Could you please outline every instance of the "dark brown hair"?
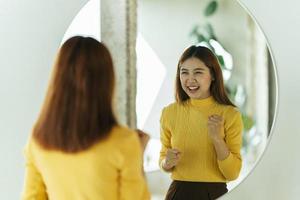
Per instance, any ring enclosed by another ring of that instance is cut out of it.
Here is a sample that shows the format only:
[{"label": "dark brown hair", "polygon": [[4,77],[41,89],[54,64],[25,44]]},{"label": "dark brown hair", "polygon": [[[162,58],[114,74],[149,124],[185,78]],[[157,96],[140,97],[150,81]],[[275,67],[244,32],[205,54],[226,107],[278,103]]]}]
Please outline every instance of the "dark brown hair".
[{"label": "dark brown hair", "polygon": [[66,41],[62,46],[59,51],[53,68],[52,77],[41,112],[33,130],[33,137],[41,146],[47,149],[52,149],[61,150],[65,152],[77,152],[86,149],[98,141],[106,137],[109,133],[113,126],[117,125],[117,121],[113,111],[112,102],[114,91],[115,78],[112,59],[108,49],[101,43],[90,37],[74,36]]},{"label": "dark brown hair", "polygon": [[211,82],[210,91],[211,94],[216,101],[221,104],[230,105],[235,107],[235,105],[231,102],[226,93],[223,81],[223,78],[221,68],[217,58],[213,52],[210,49],[203,46],[193,46],[195,45],[188,47],[183,53],[180,58],[178,63],[176,76],[175,97],[177,102],[182,103],[183,103],[190,98],[185,92],[182,87],[181,85],[180,78],[180,67],[183,62],[190,58],[197,58],[199,59],[209,68],[211,76],[215,79]]}]

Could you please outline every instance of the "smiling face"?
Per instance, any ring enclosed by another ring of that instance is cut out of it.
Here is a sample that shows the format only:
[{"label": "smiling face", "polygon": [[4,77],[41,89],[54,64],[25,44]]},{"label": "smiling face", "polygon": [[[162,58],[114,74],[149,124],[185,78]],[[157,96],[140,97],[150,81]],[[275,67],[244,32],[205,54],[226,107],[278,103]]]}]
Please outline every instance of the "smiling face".
[{"label": "smiling face", "polygon": [[182,64],[181,63],[179,74],[180,72],[180,81],[182,88],[189,97],[193,99],[202,99],[206,98],[210,96],[210,86],[212,81],[212,77],[209,68],[200,59],[193,57],[186,59]]}]

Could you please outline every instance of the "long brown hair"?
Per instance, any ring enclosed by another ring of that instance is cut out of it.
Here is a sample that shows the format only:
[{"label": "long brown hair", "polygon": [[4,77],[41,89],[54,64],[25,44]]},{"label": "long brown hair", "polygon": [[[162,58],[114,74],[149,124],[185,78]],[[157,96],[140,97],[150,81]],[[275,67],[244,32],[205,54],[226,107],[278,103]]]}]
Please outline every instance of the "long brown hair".
[{"label": "long brown hair", "polygon": [[113,126],[118,124],[115,116],[113,112],[112,102],[114,91],[115,77],[111,55],[105,45],[90,37],[74,36],[66,41],[62,46],[59,51],[53,68],[52,77],[41,112],[33,130],[33,137],[40,145],[47,149],[52,149],[61,150],[65,152],[77,152],[86,149],[95,143],[108,135]]},{"label": "long brown hair", "polygon": [[193,46],[188,47],[183,53],[180,58],[177,67],[176,79],[175,90],[175,97],[177,102],[182,103],[191,98],[186,94],[181,85],[180,78],[180,67],[183,62],[190,58],[197,58],[199,59],[209,68],[211,75],[214,79],[215,80],[211,82],[210,91],[210,92],[213,97],[218,103],[228,105],[235,106],[229,99],[225,90],[221,68],[217,58],[213,52],[209,49],[203,46],[197,46],[193,45]]}]

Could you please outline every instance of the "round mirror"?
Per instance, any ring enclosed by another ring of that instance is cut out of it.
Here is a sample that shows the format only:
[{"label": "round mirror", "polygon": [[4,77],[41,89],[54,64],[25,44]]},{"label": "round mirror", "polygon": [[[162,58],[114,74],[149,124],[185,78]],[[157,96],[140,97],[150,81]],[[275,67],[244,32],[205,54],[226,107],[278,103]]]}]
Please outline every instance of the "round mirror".
[{"label": "round mirror", "polygon": [[[147,147],[144,157],[144,166],[153,199],[163,199],[171,182],[169,174],[161,171],[158,166],[159,152],[161,147],[159,121],[162,108],[175,101],[174,96],[174,91],[177,63],[181,54],[185,48],[191,45],[200,45],[208,47],[217,55],[222,71],[227,92],[231,100],[240,110],[244,127],[242,139],[243,143],[241,151],[242,158],[242,168],[239,176],[236,180],[228,182],[227,186],[229,191],[239,184],[252,170],[262,155],[268,142],[273,125],[277,103],[277,84],[276,71],[270,50],[265,37],[262,31],[254,19],[238,1],[226,0],[221,1],[211,0],[168,1],[160,0],[153,1],[149,0],[138,0],[137,37],[136,53],[137,57],[137,94],[136,101],[137,127],[151,134],[151,139]],[[100,0],[90,0],[74,19],[64,37],[63,41],[73,35],[89,35],[101,40]]]}]

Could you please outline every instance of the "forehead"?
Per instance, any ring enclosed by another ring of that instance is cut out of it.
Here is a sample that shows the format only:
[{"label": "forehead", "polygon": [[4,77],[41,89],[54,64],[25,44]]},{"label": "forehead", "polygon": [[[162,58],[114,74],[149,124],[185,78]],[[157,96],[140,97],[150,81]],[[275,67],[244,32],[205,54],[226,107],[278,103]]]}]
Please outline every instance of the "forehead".
[{"label": "forehead", "polygon": [[197,58],[189,58],[183,62],[180,66],[180,69],[184,69],[191,70],[199,68],[206,70],[208,70],[208,68],[203,61]]}]

